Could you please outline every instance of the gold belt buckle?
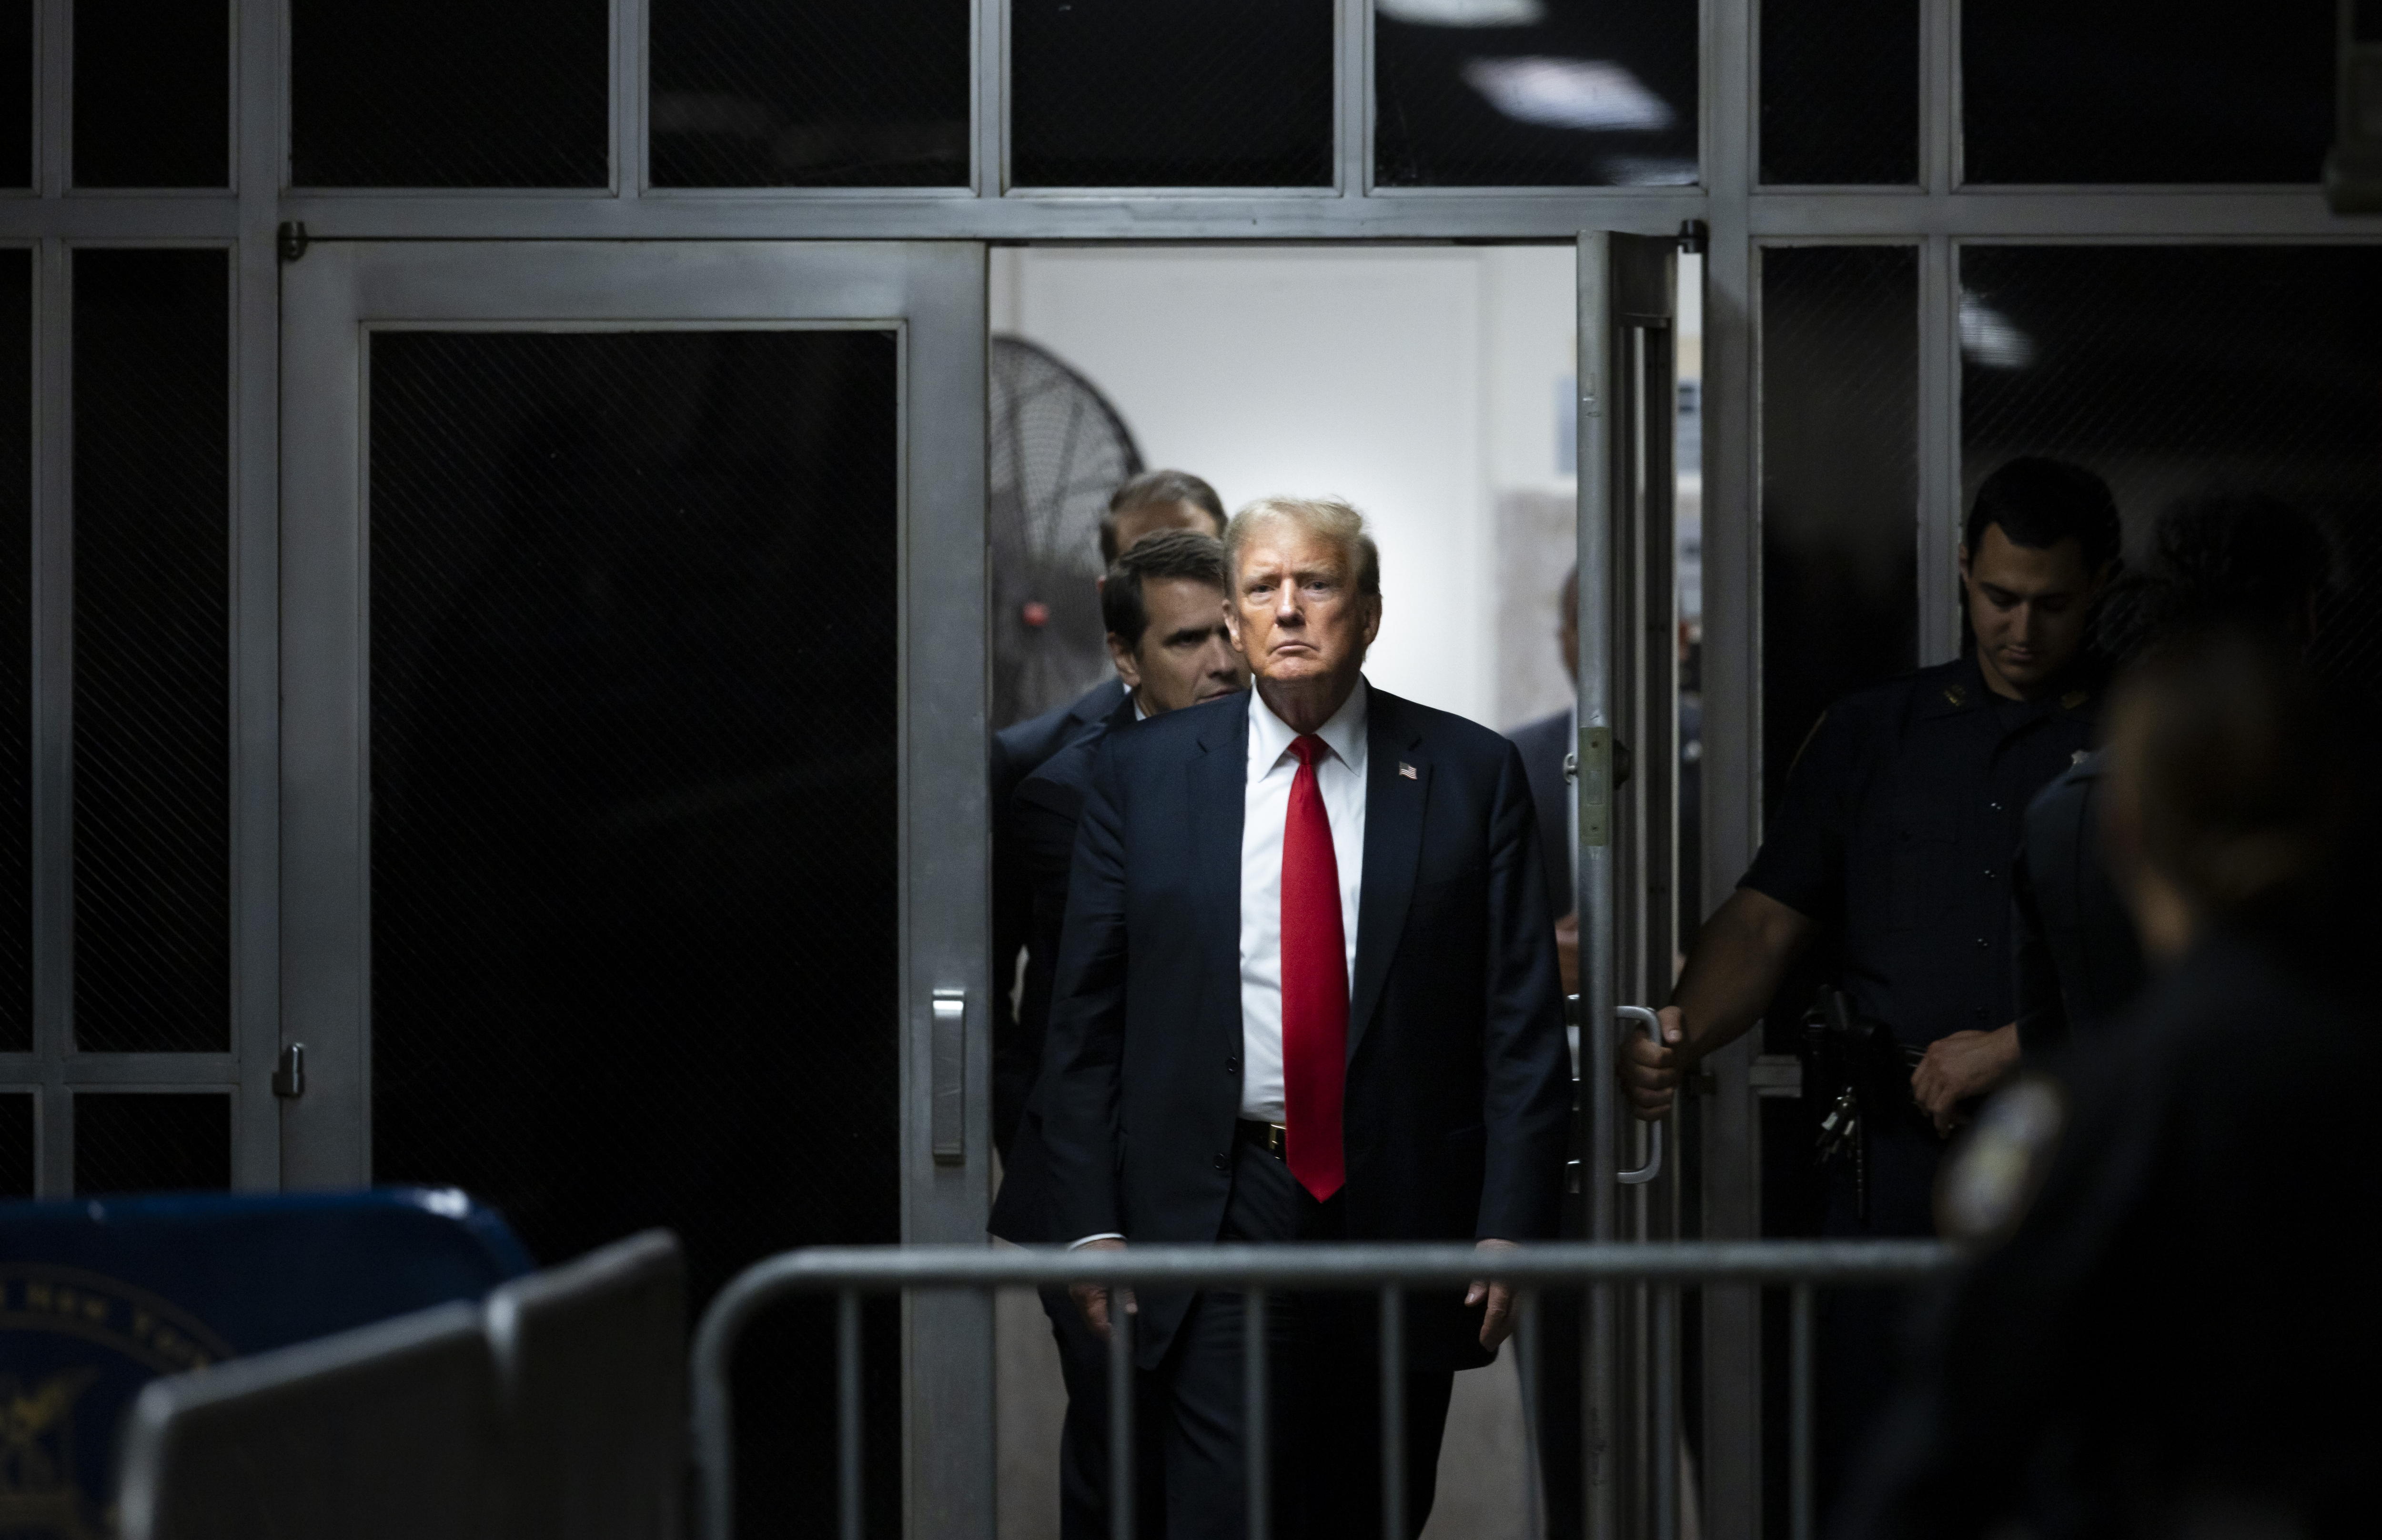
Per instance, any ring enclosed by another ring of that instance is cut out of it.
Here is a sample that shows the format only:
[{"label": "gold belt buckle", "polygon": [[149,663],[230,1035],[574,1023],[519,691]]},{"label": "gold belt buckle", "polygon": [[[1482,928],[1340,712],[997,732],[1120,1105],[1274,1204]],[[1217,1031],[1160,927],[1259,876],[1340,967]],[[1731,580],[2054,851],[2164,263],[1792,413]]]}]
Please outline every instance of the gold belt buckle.
[{"label": "gold belt buckle", "polygon": [[1267,1125],[1265,1146],[1269,1153],[1279,1158],[1286,1158],[1286,1125],[1275,1123]]}]

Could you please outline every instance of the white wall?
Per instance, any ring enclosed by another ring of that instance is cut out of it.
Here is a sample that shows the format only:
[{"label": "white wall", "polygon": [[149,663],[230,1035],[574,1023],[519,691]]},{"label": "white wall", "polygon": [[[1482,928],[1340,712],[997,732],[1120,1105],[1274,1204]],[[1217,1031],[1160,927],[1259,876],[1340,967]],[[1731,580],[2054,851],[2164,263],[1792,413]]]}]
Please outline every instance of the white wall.
[{"label": "white wall", "polygon": [[1367,511],[1382,550],[1386,615],[1368,673],[1384,688],[1497,727],[1511,725],[1501,716],[1497,491],[1511,485],[1568,489],[1556,469],[1559,386],[1575,353],[1570,248],[1332,250],[1268,249],[1001,250],[993,253],[992,327],[1039,342],[1093,380],[1126,419],[1148,464],[1176,466],[1207,477],[1232,507],[1266,494],[1338,494]]}]

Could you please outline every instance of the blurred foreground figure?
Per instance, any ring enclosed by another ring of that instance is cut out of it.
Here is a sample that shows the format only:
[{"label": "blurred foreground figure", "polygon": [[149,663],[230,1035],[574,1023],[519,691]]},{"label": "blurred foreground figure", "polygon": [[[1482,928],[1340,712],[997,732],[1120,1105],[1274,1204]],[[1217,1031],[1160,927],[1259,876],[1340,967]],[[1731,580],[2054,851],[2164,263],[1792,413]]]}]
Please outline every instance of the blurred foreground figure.
[{"label": "blurred foreground figure", "polygon": [[[2096,751],[2057,777],[2027,808],[2022,843],[2012,863],[2018,1035],[2026,1056],[2038,1059],[2061,1048],[2074,1036],[2097,1036],[2120,1021],[2143,985],[2145,971],[2138,938],[2103,854],[2100,808],[2107,756]],[[2298,656],[2313,644],[2319,602],[2330,579],[2330,552],[2322,532],[2304,512],[2268,496],[2217,495],[2179,502],[2159,518],[2146,570],[2119,582],[2103,605],[2101,645],[2118,659],[2152,650],[2164,638],[2231,627],[2263,638]]]},{"label": "blurred foreground figure", "polygon": [[2372,943],[2371,827],[2361,805],[2372,766],[2345,739],[2364,719],[2329,714],[2292,654],[2266,636],[2235,630],[2168,645],[2137,666],[2114,701],[2105,814],[2108,856],[2155,973],[2130,1019],[2047,1074],[2025,1076],[1991,1103],[1937,1193],[1942,1229],[1990,1247],[1939,1301],[1903,1402],[1885,1423],[1843,1533],[1866,1536],[2368,1535],[2382,1509],[2382,1413],[2369,1389],[2382,1371],[2382,1328],[2357,1241],[2382,1178],[2369,1108],[2382,1057],[2370,983],[2354,972]]}]

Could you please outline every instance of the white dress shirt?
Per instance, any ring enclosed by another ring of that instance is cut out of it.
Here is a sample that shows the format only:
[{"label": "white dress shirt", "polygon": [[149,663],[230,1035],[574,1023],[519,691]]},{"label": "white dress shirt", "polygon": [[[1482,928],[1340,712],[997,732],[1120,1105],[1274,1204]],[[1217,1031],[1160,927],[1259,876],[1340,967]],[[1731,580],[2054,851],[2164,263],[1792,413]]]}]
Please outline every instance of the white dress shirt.
[{"label": "white dress shirt", "polygon": [[[1299,765],[1291,750],[1297,734],[1251,691],[1240,898],[1240,965],[1243,1032],[1242,1118],[1271,1123],[1284,1122],[1284,1078],[1282,1040],[1281,903],[1284,835],[1292,788]],[[1353,989],[1367,806],[1367,687],[1361,677],[1348,699],[1317,732],[1329,752],[1316,762],[1317,783],[1332,831],[1340,891],[1345,955]]]}]

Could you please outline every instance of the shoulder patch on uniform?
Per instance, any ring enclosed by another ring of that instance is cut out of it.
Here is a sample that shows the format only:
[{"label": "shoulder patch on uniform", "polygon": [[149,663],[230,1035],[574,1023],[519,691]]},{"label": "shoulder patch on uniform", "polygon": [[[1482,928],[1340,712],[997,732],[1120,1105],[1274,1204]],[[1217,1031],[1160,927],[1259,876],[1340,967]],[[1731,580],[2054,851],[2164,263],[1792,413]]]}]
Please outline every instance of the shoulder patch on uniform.
[{"label": "shoulder patch on uniform", "polygon": [[1964,686],[1958,683],[1955,683],[1946,687],[1943,692],[1945,700],[1950,704],[1957,707],[1966,703],[1967,692]]},{"label": "shoulder patch on uniform", "polygon": [[2089,691],[2079,689],[2069,691],[2061,697],[2059,703],[2063,709],[2073,711],[2086,703],[2091,698]]},{"label": "shoulder patch on uniform", "polygon": [[1987,1101],[1965,1143],[1946,1167],[1934,1198],[1938,1231],[1948,1239],[1971,1241],[1997,1241],[2020,1222],[2041,1184],[2066,1123],[2067,1097],[2059,1083],[2044,1075],[2026,1075]]}]

